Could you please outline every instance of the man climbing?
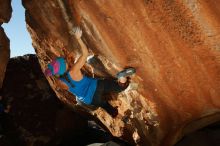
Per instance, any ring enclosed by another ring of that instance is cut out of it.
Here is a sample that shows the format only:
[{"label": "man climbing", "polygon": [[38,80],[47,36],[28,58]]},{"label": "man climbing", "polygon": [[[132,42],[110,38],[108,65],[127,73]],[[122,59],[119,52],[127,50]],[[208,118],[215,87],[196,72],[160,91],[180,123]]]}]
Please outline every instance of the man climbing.
[{"label": "man climbing", "polygon": [[82,54],[81,55],[78,59],[73,65],[69,65],[65,58],[63,57],[58,57],[55,59],[50,63],[49,63],[47,68],[45,71],[45,75],[48,76],[53,76],[51,75],[59,76],[59,82],[63,88],[67,90],[76,96],[77,100],[87,105],[92,105],[97,107],[101,107],[107,110],[108,112],[109,108],[109,105],[107,101],[103,98],[102,94],[113,92],[118,93],[124,90],[128,87],[129,83],[129,82],[128,78],[136,72],[134,68],[127,68],[123,70],[117,74],[117,79],[112,80],[108,79],[100,79],[92,78],[88,77],[81,72],[81,68],[83,67],[86,62],[88,55],[88,50],[86,46],[81,39],[82,33],[81,29],[80,28],[76,28],[74,32],[75,36],[79,43],[81,50]]}]

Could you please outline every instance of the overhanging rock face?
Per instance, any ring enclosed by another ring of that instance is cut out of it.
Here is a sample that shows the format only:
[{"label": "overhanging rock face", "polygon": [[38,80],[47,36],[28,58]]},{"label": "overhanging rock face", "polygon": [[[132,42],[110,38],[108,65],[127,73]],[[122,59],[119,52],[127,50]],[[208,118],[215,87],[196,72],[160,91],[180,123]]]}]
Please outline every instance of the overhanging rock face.
[{"label": "overhanging rock face", "polygon": [[[119,115],[114,119],[101,109],[91,111],[112,134],[125,140],[133,144],[159,146],[157,145],[165,146],[174,144],[185,134],[214,122],[220,120],[220,37],[219,33],[220,29],[220,17],[219,0],[203,0],[199,1],[193,0],[171,1],[173,0],[118,0],[104,1],[98,0],[94,1],[82,0],[53,0],[49,1],[37,0],[23,0],[24,7],[26,8],[26,19],[33,41],[33,45],[37,53],[42,69],[45,69],[46,65],[53,57],[62,55],[61,44],[63,44],[68,51],[79,55],[79,51],[77,43],[72,33],[73,26],[80,25],[83,30],[83,39],[92,52],[96,54],[106,69],[98,67],[96,68],[100,76],[113,75],[117,72],[119,67],[134,66],[137,70],[137,74],[131,81],[138,84],[138,90],[128,90],[117,96],[115,94],[110,102],[114,106],[118,106]],[[60,89],[56,84],[56,78],[48,78],[49,83],[61,100],[68,104],[75,105],[74,97]]]},{"label": "overhanging rock face", "polygon": [[6,23],[10,20],[12,11],[11,4],[11,0],[0,0],[0,64],[0,88],[2,88],[2,84],[4,79],[6,68],[9,59],[10,53],[10,51],[9,40],[6,35],[3,28],[1,27],[2,23]]}]

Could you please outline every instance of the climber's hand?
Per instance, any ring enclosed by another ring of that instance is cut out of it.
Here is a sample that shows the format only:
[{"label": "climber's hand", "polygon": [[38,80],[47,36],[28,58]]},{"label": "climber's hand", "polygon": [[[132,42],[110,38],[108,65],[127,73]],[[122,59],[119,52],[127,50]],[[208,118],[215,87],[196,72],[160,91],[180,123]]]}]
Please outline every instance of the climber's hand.
[{"label": "climber's hand", "polygon": [[80,39],[82,35],[82,29],[81,31],[80,27],[74,27],[73,30],[74,34],[76,38],[76,39]]}]

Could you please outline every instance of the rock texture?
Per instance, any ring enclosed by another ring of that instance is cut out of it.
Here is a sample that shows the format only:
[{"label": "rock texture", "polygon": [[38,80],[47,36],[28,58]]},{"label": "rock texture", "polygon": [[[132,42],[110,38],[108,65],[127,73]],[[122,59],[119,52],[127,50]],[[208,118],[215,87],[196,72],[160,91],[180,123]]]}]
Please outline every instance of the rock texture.
[{"label": "rock texture", "polygon": [[[84,41],[93,53],[97,55],[104,68],[95,68],[100,72],[99,76],[112,76],[118,71],[120,67],[131,66],[137,68],[137,74],[131,81],[138,84],[138,90],[128,90],[118,95],[113,95],[110,102],[113,106],[118,106],[118,116],[114,119],[102,109],[93,110],[87,109],[88,112],[92,114],[115,136],[126,140],[132,144],[158,146],[167,146],[175,144],[181,137],[190,132],[220,120],[220,41],[219,30],[220,32],[220,17],[219,0],[184,0],[180,1],[166,0],[140,0],[136,1],[130,0],[93,1],[83,0],[53,0],[49,1],[37,0],[23,0],[23,4],[26,10],[26,20],[41,67],[44,69],[46,65],[53,57],[62,55],[62,43],[69,52],[74,52],[76,56],[80,54],[77,43],[72,34],[72,30],[73,26],[80,25],[83,30],[83,37]],[[62,90],[57,86],[55,78],[47,78],[51,86],[62,101],[74,107],[75,101],[73,96]]]},{"label": "rock texture", "polygon": [[0,6],[0,63],[1,61],[0,68],[0,89],[2,86],[3,81],[5,74],[5,72],[8,61],[10,57],[10,51],[9,40],[6,35],[2,27],[1,28],[2,23],[6,23],[10,20],[12,11],[11,4],[11,0],[0,0],[1,5]]}]

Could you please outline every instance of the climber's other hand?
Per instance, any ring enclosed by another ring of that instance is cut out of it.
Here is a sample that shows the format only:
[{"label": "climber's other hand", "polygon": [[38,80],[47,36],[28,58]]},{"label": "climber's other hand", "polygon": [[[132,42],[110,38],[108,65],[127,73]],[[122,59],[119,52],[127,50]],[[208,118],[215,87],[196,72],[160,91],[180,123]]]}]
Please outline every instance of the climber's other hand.
[{"label": "climber's other hand", "polygon": [[80,27],[74,27],[73,30],[74,34],[77,39],[80,39],[82,35],[82,29],[81,31]]}]

